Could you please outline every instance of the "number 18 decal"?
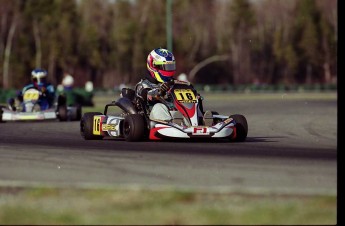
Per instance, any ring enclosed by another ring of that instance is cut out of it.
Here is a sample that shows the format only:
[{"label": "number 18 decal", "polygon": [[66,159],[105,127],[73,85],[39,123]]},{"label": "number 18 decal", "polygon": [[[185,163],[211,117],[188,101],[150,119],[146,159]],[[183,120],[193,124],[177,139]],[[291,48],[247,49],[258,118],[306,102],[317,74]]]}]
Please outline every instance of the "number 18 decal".
[{"label": "number 18 decal", "polygon": [[192,90],[190,89],[175,89],[174,92],[175,95],[177,100],[182,103],[196,103],[196,98]]}]

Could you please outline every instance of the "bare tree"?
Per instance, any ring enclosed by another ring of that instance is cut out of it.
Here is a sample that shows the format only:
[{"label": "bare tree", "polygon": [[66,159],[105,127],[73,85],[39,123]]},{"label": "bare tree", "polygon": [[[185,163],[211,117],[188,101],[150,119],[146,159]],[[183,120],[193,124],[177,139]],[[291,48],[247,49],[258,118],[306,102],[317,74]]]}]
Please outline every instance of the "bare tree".
[{"label": "bare tree", "polygon": [[39,29],[39,27],[36,19],[34,19],[33,24],[33,31],[35,43],[36,51],[36,57],[35,66],[39,68],[41,67],[42,56],[41,39]]},{"label": "bare tree", "polygon": [[5,49],[3,67],[3,87],[6,89],[10,87],[9,74],[9,68],[11,52],[12,48],[12,44],[18,21],[17,16],[17,14],[16,13],[12,21],[9,32],[7,38]]},{"label": "bare tree", "polygon": [[[293,49],[291,49],[289,43],[290,43],[291,31],[290,26],[294,19],[293,11],[296,3],[295,0],[284,1],[274,0],[265,0],[256,3],[254,8],[256,12],[257,24],[255,30],[259,45],[259,53],[256,61],[258,61],[257,79],[262,82],[267,83],[275,83],[283,79],[284,83],[288,84],[290,79],[288,70],[284,69],[285,62],[281,64],[280,61],[285,61],[283,56],[294,54]],[[279,71],[275,69],[280,67]]]},{"label": "bare tree", "polygon": [[255,12],[252,7],[250,2],[247,0],[233,0],[229,5],[230,19],[229,23],[231,32],[230,44],[232,57],[231,58],[231,62],[233,66],[233,78],[234,84],[250,83],[252,79],[251,57],[252,49],[252,42],[251,44],[253,38],[252,33],[252,29],[256,22]]}]

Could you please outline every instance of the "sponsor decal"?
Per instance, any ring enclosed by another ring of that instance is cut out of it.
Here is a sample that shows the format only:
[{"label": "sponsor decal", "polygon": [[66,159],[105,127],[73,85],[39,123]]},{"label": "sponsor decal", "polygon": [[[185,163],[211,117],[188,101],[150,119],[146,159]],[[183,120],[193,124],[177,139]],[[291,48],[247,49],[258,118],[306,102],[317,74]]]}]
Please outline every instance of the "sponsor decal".
[{"label": "sponsor decal", "polygon": [[20,120],[32,120],[39,119],[43,119],[43,117],[39,115],[18,115],[14,117],[15,119]]},{"label": "sponsor decal", "polygon": [[114,125],[106,124],[102,124],[102,131],[112,131],[116,130],[116,126]]},{"label": "sponsor decal", "polygon": [[224,123],[227,124],[233,121],[233,119],[231,118],[229,118],[225,120]]},{"label": "sponsor decal", "polygon": [[120,136],[120,130],[119,126],[120,126],[121,119],[115,118],[108,118],[107,123],[108,124],[102,125],[102,131],[108,131],[108,134],[111,136],[116,136],[114,137]]},{"label": "sponsor decal", "polygon": [[192,135],[208,135],[209,133],[208,129],[206,128],[208,127],[194,127],[193,130]]},{"label": "sponsor decal", "polygon": [[191,82],[187,82],[178,80],[174,80],[175,85],[176,84],[179,84],[188,85],[189,87],[190,83]]}]

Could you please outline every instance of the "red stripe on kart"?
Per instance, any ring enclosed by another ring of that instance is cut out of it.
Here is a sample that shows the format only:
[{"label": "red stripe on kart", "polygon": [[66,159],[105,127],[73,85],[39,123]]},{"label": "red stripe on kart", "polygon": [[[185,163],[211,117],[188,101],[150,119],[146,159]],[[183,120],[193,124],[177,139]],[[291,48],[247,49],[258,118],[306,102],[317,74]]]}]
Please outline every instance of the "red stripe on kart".
[{"label": "red stripe on kart", "polygon": [[100,117],[100,133],[102,136],[106,136],[107,131],[103,131],[103,124],[106,124],[107,118],[107,116],[103,115],[101,116]]},{"label": "red stripe on kart", "polygon": [[[175,105],[176,107],[183,115],[184,116],[188,118],[192,118],[196,112],[196,106],[197,105],[193,104],[191,109],[185,108],[187,107],[182,107],[180,103],[179,102],[175,100]],[[187,113],[188,115],[185,114]]]},{"label": "red stripe on kart", "polygon": [[194,116],[196,112],[196,106],[194,103],[193,106],[191,109],[186,108],[187,110],[187,112],[190,118],[194,117]]},{"label": "red stripe on kart", "polygon": [[233,133],[232,133],[230,138],[231,140],[235,140],[237,136],[237,132],[236,127],[232,126],[230,127],[233,129]]},{"label": "red stripe on kart", "polygon": [[149,138],[151,140],[160,140],[162,139],[156,136],[158,130],[165,128],[167,127],[156,127],[158,128],[154,128],[150,129]]},{"label": "red stripe on kart", "polygon": [[100,129],[101,133],[105,132],[103,130],[103,126],[102,126],[105,122],[104,118],[105,120],[105,116],[103,115],[101,116],[100,117]]}]

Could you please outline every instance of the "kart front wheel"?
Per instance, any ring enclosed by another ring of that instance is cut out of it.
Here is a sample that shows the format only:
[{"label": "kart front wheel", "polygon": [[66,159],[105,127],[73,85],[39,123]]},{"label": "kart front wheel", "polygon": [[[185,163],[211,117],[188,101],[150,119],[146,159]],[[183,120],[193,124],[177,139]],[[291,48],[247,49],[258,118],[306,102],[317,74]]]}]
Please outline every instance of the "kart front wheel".
[{"label": "kart front wheel", "polygon": [[236,137],[234,137],[234,140],[240,142],[246,141],[245,140],[247,136],[248,130],[248,126],[246,118],[243,115],[237,114],[233,115],[232,115],[229,117],[234,119],[236,123],[235,128],[236,126]]},{"label": "kart front wheel", "polygon": [[123,124],[123,134],[126,141],[132,141],[130,142],[138,141],[142,140],[145,136],[145,122],[143,116],[139,114],[130,114],[125,117]]},{"label": "kart front wheel", "polygon": [[88,112],[83,115],[80,121],[80,132],[82,137],[86,140],[99,140],[103,139],[103,136],[99,135],[94,135],[94,129],[95,131],[94,124],[95,126],[94,120],[94,116],[97,115],[102,115],[102,113],[98,112]]}]

